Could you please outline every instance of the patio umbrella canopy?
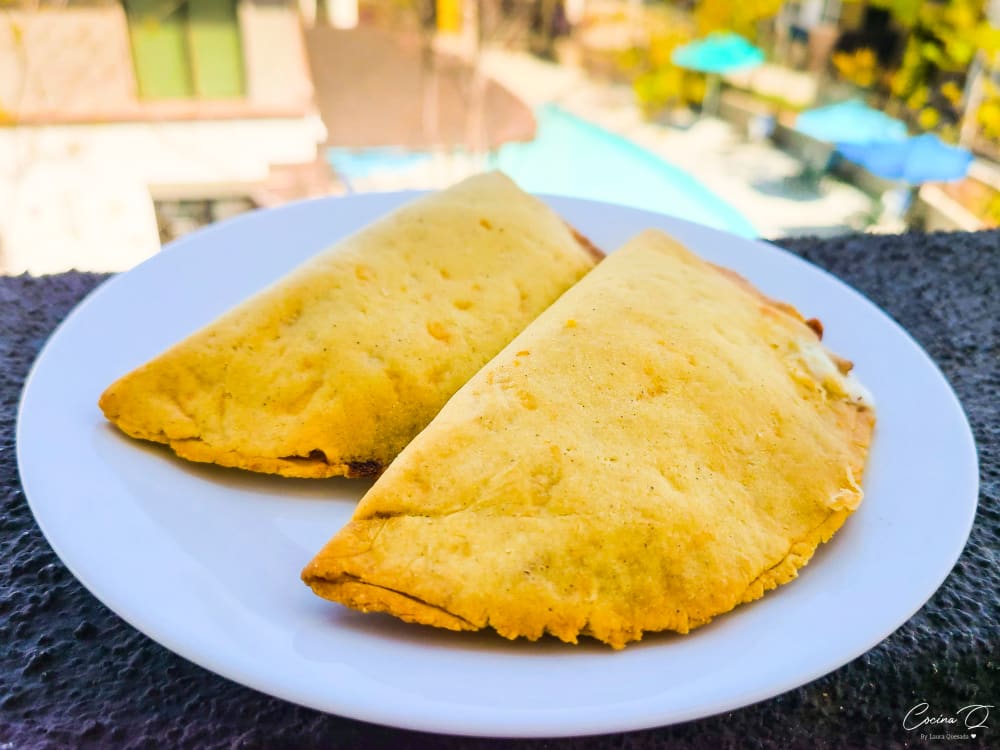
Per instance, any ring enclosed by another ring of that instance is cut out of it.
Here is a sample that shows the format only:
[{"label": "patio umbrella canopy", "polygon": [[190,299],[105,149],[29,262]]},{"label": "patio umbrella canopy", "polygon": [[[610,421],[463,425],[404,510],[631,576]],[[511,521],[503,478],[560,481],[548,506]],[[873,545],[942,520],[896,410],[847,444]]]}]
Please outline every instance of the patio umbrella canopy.
[{"label": "patio umbrella canopy", "polygon": [[937,135],[924,134],[901,141],[885,143],[855,144],[844,143],[838,145],[838,151],[846,158],[862,166],[875,175],[890,179],[899,179],[914,185],[930,181],[946,181],[959,179],[965,176],[973,157],[968,150],[943,143]]},{"label": "patio umbrella canopy", "polygon": [[796,119],[795,130],[821,141],[838,144],[880,144],[905,140],[907,136],[906,124],[857,100],[850,100],[843,102],[812,109],[800,113]]},{"label": "patio umbrella canopy", "polygon": [[676,65],[690,70],[712,74],[723,74],[760,65],[764,60],[764,53],[741,36],[730,32],[713,32],[706,37],[675,48],[672,53],[671,60]]}]

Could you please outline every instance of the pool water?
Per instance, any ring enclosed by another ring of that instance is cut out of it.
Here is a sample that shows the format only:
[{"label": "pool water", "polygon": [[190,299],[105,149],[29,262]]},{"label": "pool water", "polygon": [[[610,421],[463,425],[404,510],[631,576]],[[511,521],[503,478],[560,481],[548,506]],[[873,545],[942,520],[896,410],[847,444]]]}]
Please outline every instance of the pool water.
[{"label": "pool water", "polygon": [[557,194],[615,203],[672,215],[748,237],[755,237],[759,234],[745,217],[686,172],[627,140],[552,105],[546,105],[536,111],[537,127],[536,137],[532,142],[504,144],[493,158],[493,166],[505,172],[528,192]]},{"label": "pool water", "polygon": [[[755,237],[759,234],[741,213],[709,190],[691,175],[630,141],[552,105],[544,105],[535,112],[537,124],[536,136],[531,142],[505,144],[489,157],[490,166],[502,170],[528,192],[554,194],[621,204],[671,215],[748,237]],[[363,178],[375,172],[408,169],[431,157],[425,154],[389,149],[372,149],[356,152],[345,149],[329,149],[327,157],[332,166],[349,180]]]},{"label": "pool water", "polygon": [[326,160],[336,172],[349,180],[362,179],[381,172],[406,170],[430,159],[430,153],[410,151],[395,147],[356,149],[334,147],[327,149]]}]

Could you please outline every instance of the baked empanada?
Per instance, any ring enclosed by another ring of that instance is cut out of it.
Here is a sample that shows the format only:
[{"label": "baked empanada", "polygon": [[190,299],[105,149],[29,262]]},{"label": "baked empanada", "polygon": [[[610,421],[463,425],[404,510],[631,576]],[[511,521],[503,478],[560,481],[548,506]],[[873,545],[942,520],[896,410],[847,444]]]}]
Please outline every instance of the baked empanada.
[{"label": "baked empanada", "polygon": [[806,322],[792,307],[769,300],[736,275],[712,266],[661,233],[649,230],[614,253],[550,307],[459,390],[423,432],[410,443],[360,502],[352,519],[305,568],[302,578],[317,594],[361,610],[387,612],[406,620],[460,631],[492,627],[504,637],[536,639],[547,632],[572,643],[584,633],[618,648],[650,631],[687,631],[790,580],[862,501],[861,480],[875,419],[871,398],[848,372],[851,364],[830,355],[820,343],[818,322]]},{"label": "baked empanada", "polygon": [[525,193],[501,173],[487,173],[416,200],[322,252],[279,281],[109,387],[99,399],[104,415],[130,436],[165,443],[182,458],[296,477],[377,475],[432,418],[451,395],[532,320],[593,266],[601,255],[542,202]]}]

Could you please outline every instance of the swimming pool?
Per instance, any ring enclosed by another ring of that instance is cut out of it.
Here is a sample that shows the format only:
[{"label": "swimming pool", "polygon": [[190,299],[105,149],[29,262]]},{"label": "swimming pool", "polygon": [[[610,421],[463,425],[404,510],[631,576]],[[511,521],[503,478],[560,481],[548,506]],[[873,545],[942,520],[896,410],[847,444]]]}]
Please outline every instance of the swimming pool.
[{"label": "swimming pool", "polygon": [[[580,118],[554,105],[545,105],[536,110],[537,129],[535,138],[530,142],[505,144],[490,157],[490,165],[507,173],[525,190],[616,203],[672,215],[748,237],[759,236],[752,224],[737,210],[709,190],[693,176],[624,138]],[[333,168],[348,178],[361,178],[380,170],[410,169],[430,155],[390,149],[370,149],[354,153],[346,149],[329,149],[327,157]]]}]

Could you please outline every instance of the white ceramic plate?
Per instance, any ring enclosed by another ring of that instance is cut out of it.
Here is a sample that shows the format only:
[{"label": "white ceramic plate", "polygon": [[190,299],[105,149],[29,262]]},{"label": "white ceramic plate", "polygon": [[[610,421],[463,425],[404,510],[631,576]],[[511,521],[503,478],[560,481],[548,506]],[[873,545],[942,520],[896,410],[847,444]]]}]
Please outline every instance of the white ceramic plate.
[{"label": "white ceramic plate", "polygon": [[578,735],[642,728],[703,717],[774,696],[830,672],[874,646],[910,617],[942,583],[967,539],[976,505],[978,476],[974,441],[959,403],[937,367],[902,329],[863,297],[828,274],[779,249],[661,215],[579,200],[550,198],[553,207],[601,246],[613,249],[642,228],[656,226],[673,233],[706,258],[736,268],[769,294],[823,320],[831,349],[849,358],[878,401],[878,421],[861,508],[795,581],[687,636],[653,635],[619,653],[594,643],[508,642],[490,633],[457,634],[400,623],[386,616],[358,614],[314,596],[299,580],[300,569],[346,520],[369,482],[288,480],[181,462],[164,449],[126,439],[104,421],[95,402],[106,385],[321,249],[412,196],[385,194],[304,202],[239,217],[182,239],[140,266],[105,283],[77,308],[54,334],[36,363],[23,394],[18,429],[18,458],[25,492],[41,528],[65,564],[101,601],[137,628],[180,655],[233,680],[309,707],[373,722],[444,733],[504,736]]}]

